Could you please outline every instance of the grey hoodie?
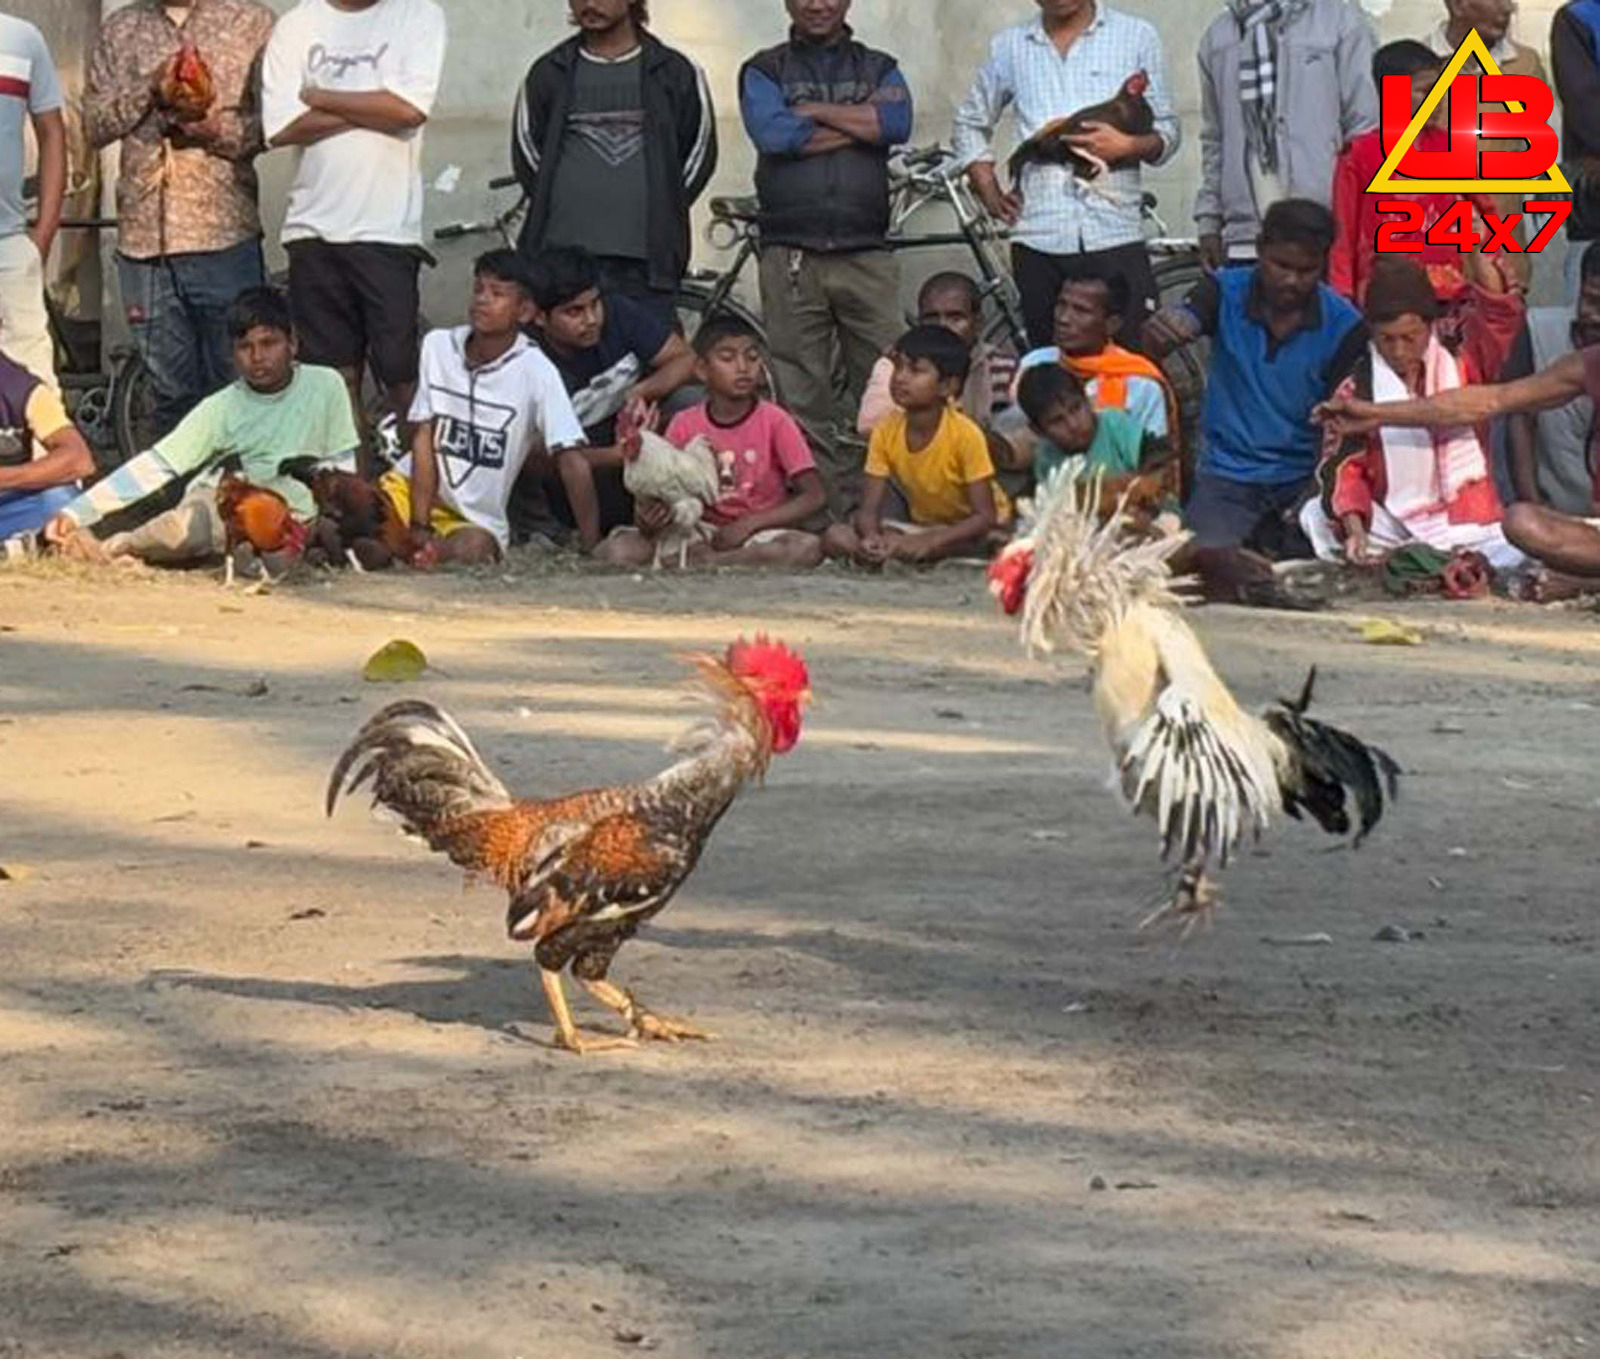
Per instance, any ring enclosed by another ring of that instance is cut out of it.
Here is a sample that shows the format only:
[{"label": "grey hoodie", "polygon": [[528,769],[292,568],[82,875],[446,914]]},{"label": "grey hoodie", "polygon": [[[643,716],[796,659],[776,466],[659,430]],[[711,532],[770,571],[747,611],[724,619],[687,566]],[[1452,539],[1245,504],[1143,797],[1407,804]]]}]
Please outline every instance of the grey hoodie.
[{"label": "grey hoodie", "polygon": [[[1378,125],[1378,99],[1371,68],[1377,40],[1368,19],[1349,0],[1312,0],[1285,22],[1277,45],[1279,179],[1287,196],[1330,203],[1336,158],[1349,139]],[[1244,43],[1230,7],[1203,34],[1198,55],[1202,107],[1201,180],[1193,212],[1199,234],[1220,233],[1228,248],[1254,246],[1265,204],[1258,205],[1248,155],[1246,123],[1239,92]]]}]

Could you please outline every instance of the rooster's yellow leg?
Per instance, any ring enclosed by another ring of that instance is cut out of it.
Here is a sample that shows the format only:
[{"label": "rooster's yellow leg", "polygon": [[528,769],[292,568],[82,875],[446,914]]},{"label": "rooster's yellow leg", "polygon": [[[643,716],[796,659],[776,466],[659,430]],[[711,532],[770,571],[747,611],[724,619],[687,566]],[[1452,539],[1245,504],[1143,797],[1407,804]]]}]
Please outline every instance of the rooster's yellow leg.
[{"label": "rooster's yellow leg", "polygon": [[635,1037],[666,1042],[677,1042],[685,1040],[710,1041],[714,1036],[685,1023],[656,1015],[640,1004],[630,992],[604,980],[579,980],[596,1000],[619,1014]]},{"label": "rooster's yellow leg", "polygon": [[574,1023],[567,1002],[559,973],[541,968],[541,981],[556,1027],[556,1044],[580,1056],[587,1053],[636,1048],[637,1044],[633,1038],[619,1037],[584,1038]]},{"label": "rooster's yellow leg", "polygon": [[1220,901],[1220,891],[1206,875],[1203,863],[1188,863],[1181,872],[1174,897],[1144,919],[1139,926],[1140,931],[1149,930],[1165,922],[1182,922],[1179,941],[1185,940],[1197,927],[1210,928]]}]

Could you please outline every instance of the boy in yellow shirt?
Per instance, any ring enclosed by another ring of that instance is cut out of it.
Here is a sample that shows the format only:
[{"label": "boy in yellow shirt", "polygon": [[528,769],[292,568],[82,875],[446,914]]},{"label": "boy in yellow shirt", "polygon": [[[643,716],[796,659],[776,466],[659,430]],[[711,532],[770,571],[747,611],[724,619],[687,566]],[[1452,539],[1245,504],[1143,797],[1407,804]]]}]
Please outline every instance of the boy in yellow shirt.
[{"label": "boy in yellow shirt", "polygon": [[954,556],[986,554],[998,529],[1011,521],[1011,506],[997,483],[985,433],[956,407],[968,375],[970,355],[962,340],[940,326],[915,326],[894,347],[891,393],[898,410],[875,428],[869,445],[861,505],[852,522],[833,526],[824,537],[824,553],[875,568],[890,560],[930,562]]}]

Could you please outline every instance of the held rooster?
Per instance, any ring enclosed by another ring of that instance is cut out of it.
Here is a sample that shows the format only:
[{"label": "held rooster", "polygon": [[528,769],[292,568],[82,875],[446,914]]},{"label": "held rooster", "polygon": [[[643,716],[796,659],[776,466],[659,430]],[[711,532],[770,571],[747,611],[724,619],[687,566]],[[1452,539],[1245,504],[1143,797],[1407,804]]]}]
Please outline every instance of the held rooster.
[{"label": "held rooster", "polygon": [[318,519],[312,530],[310,547],[329,563],[347,562],[357,571],[380,570],[408,557],[411,545],[410,530],[387,495],[378,487],[355,474],[310,458],[293,458],[282,463],[279,470],[309,488],[317,507]]},{"label": "held rooster", "polygon": [[1146,98],[1149,85],[1148,73],[1140,69],[1127,79],[1115,97],[1045,124],[1015,150],[1008,164],[1013,191],[1019,190],[1023,168],[1031,164],[1064,166],[1088,188],[1107,197],[1103,188],[1095,183],[1112,167],[1070,140],[1094,124],[1104,124],[1131,136],[1148,136],[1154,131],[1154,112]]},{"label": "held rooster", "polygon": [[[402,827],[472,875],[490,878],[510,893],[507,926],[511,939],[532,944],[560,1046],[578,1054],[634,1045],[639,1038],[671,1042],[708,1036],[686,1024],[657,1016],[606,977],[618,948],[670,901],[695,867],[710,834],[748,780],[762,778],[772,758],[795,748],[810,690],[806,666],[799,656],[759,635],[753,643],[735,642],[723,657],[692,657],[702,697],[712,705],[709,715],[674,746],[681,758],[653,779],[638,785],[585,792],[549,801],[516,801],[489,769],[454,719],[426,702],[399,702],[374,715],[340,758],[330,778],[326,808],[331,816],[338,799],[372,781],[375,802],[399,817]],[[568,1009],[560,974],[568,968],[586,990],[625,1021],[630,1037],[597,1039],[580,1034]]]},{"label": "held rooster", "polygon": [[[235,578],[234,552],[247,544],[258,556],[281,553],[296,558],[303,552],[307,541],[307,530],[294,516],[288,502],[274,491],[255,485],[232,473],[224,475],[215,492],[215,503],[224,528],[226,549],[225,584],[231,587]],[[262,580],[270,585],[273,581],[263,562],[260,567]]]},{"label": "held rooster", "polygon": [[681,449],[648,428],[652,411],[629,408],[618,417],[618,437],[624,460],[623,481],[632,496],[664,502],[672,509],[673,523],[656,541],[653,566],[660,568],[664,552],[677,548],[680,570],[686,567],[689,547],[708,536],[701,527],[704,511],[722,495],[716,454],[711,445],[702,435]]},{"label": "held rooster", "polygon": [[1102,524],[1095,513],[1099,486],[1086,482],[1044,488],[1036,524],[997,559],[990,569],[991,590],[1007,614],[1021,612],[1023,645],[1035,656],[1065,649],[1088,657],[1093,667],[1094,701],[1115,761],[1115,779],[1130,810],[1157,820],[1164,857],[1178,856],[1182,865],[1174,897],[1145,920],[1143,928],[1170,917],[1184,921],[1184,934],[1211,915],[1218,893],[1208,874],[1213,864],[1223,868],[1243,838],[1265,831],[1275,808],[1297,819],[1308,813],[1325,831],[1363,842],[1396,794],[1399,769],[1389,755],[1355,736],[1307,717],[1315,676],[1313,669],[1298,700],[1280,702],[1259,718],[1240,710],[1185,619],[1167,563],[1188,537],[1186,533],[1131,543],[1121,511]]}]

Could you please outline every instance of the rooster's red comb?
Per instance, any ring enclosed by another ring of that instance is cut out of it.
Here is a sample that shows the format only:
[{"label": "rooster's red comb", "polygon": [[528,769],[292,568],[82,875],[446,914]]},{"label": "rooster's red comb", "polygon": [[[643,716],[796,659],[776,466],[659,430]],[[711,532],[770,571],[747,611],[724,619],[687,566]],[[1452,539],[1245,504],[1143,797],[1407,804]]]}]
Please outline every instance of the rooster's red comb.
[{"label": "rooster's red comb", "polygon": [[729,646],[725,658],[727,669],[740,679],[757,678],[797,694],[805,692],[809,687],[809,675],[804,660],[795,652],[764,634],[757,634],[753,642],[741,638]]}]

